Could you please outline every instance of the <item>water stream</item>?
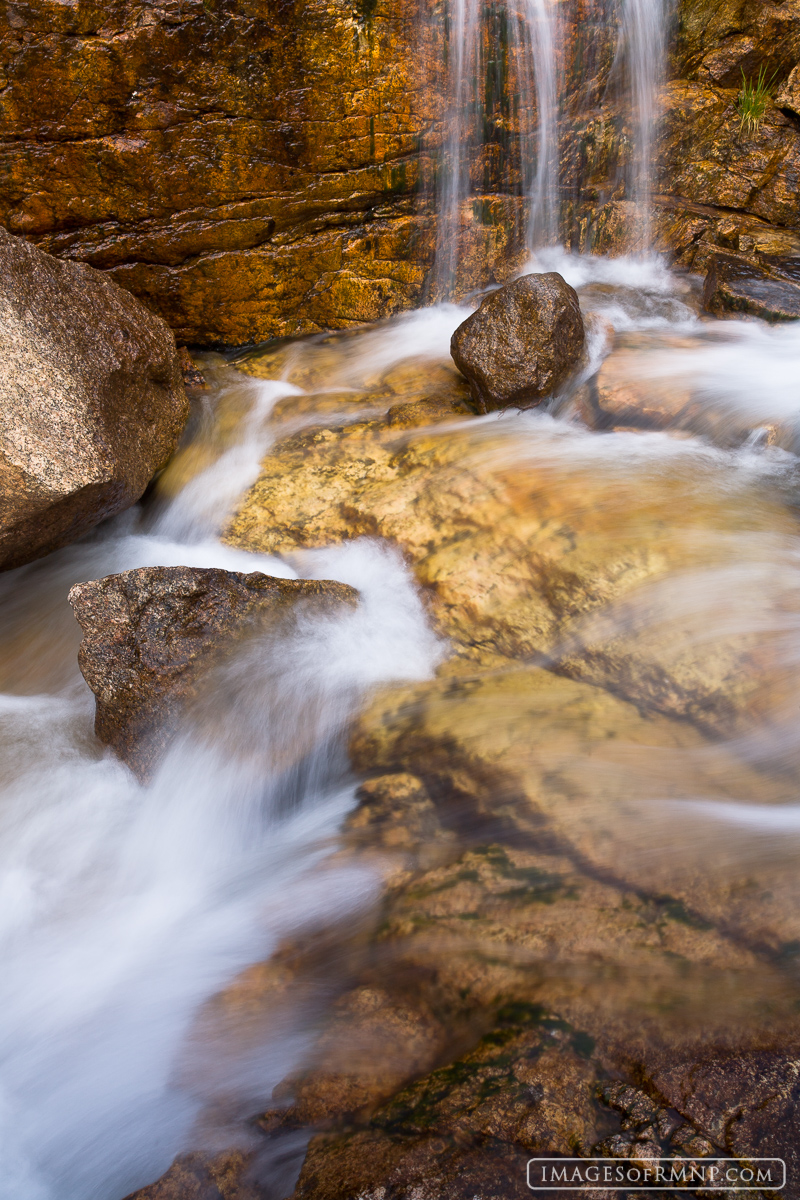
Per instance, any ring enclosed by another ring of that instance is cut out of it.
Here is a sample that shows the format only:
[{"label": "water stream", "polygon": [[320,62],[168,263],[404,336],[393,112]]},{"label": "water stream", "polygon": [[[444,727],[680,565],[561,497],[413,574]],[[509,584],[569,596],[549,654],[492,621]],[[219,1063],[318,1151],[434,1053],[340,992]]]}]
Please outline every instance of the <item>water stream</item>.
[{"label": "water stream", "polygon": [[[370,538],[281,560],[230,549],[216,538],[225,513],[256,473],[259,459],[280,431],[319,420],[326,397],[375,386],[400,363],[446,363],[449,334],[467,310],[444,305],[342,340],[299,342],[274,381],[253,381],[219,359],[207,366],[213,384],[193,437],[153,498],[83,542],[3,577],[2,703],[3,727],[0,1059],[1,1195],[17,1200],[108,1200],[156,1177],[192,1139],[196,1120],[224,1092],[244,1112],[254,1112],[308,1047],[309,1021],[301,1005],[276,1017],[242,1061],[211,1044],[200,1079],[180,1076],[183,1050],[203,1002],[295,930],[369,908],[380,887],[374,872],[331,856],[338,827],[354,799],[341,730],[375,683],[429,678],[448,648],[433,631],[408,569],[391,547]],[[767,679],[778,656],[784,681],[795,679],[799,647],[800,542],[790,520],[768,529],[797,473],[794,455],[753,439],[727,451],[687,434],[586,431],[563,396],[560,410],[477,421],[475,436],[504,461],[547,465],[555,495],[582,471],[593,479],[590,504],[610,504],[614,489],[646,499],[673,478],[696,514],[688,524],[664,513],[668,535],[713,546],[718,560],[668,572],[659,585],[602,617],[637,638],[726,637],[755,645]],[[135,566],[174,563],[337,578],[359,587],[363,599],[357,613],[301,626],[281,645],[266,644],[229,677],[214,734],[187,727],[150,787],[144,788],[92,738],[92,700],[76,669],[78,631],[65,600],[70,584]],[[698,321],[686,285],[655,262],[560,258],[552,260],[581,290],[586,308],[603,313],[635,347],[630,378],[693,380],[704,403],[722,408],[732,424],[797,421],[798,329]],[[706,791],[699,791],[697,753],[674,756],[654,778],[638,760],[615,765],[618,794],[654,792],[714,823],[715,852],[769,863],[778,837],[782,862],[800,831],[795,682],[730,747],[735,759],[763,772],[765,795],[751,796],[734,769],[704,765]],[[727,508],[753,517],[719,523]],[[733,832],[747,830],[746,848]]]},{"label": "water stream", "polygon": [[[433,374],[449,364],[449,338],[470,309],[445,303],[343,337],[306,339],[286,349],[271,378],[251,379],[218,354],[205,356],[209,387],[183,449],[147,500],[80,543],[1,577],[0,961],[0,1197],[6,1200],[116,1200],[157,1178],[179,1152],[242,1136],[241,1121],[268,1105],[273,1088],[305,1058],[335,983],[266,1010],[244,1044],[200,1020],[210,1001],[286,941],[311,929],[366,919],[381,893],[380,870],[339,852],[339,833],[358,786],[346,753],[347,727],[377,685],[430,681],[452,651],[402,554],[388,541],[374,536],[278,557],[237,550],[220,540],[223,527],[278,437],[307,425],[350,423],[419,395],[391,381],[399,367]],[[708,725],[679,749],[629,743],[627,725],[591,735],[566,712],[531,715],[525,745],[561,745],[588,828],[598,812],[617,838],[615,868],[635,882],[661,871],[663,891],[697,866],[765,880],[789,916],[800,826],[797,662],[800,657],[800,541],[796,523],[799,327],[710,321],[698,314],[697,285],[648,256],[607,260],[572,257],[558,247],[561,7],[552,0],[527,0],[502,21],[518,84],[517,107],[507,115],[526,204],[530,270],[559,270],[579,291],[585,313],[593,315],[586,362],[567,390],[536,412],[455,419],[431,433],[442,444],[466,436],[463,472],[517,480],[515,519],[527,501],[520,480],[541,479],[541,497],[557,500],[553,529],[590,527],[591,550],[627,566],[634,542],[663,565],[620,600],[609,601],[536,660],[558,674],[587,647],[622,638],[659,663],[667,652],[705,663],[746,654],[754,699],[736,733],[708,735]],[[139,566],[176,564],[343,580],[361,592],[356,612],[300,623],[278,642],[267,639],[234,664],[203,712],[188,720],[151,785],[144,787],[93,738],[93,700],[76,667],[79,632],[65,597],[72,584]],[[475,194],[475,128],[490,105],[492,44],[479,0],[454,0],[449,19],[450,106],[439,182],[438,296],[454,294],[465,212]],[[626,195],[636,201],[645,233],[667,11],[663,0],[623,0],[614,87],[630,90],[637,121]],[[700,424],[660,430],[588,428],[585,387],[613,349],[626,385],[690,393]],[[716,1003],[734,1022],[764,999],[733,972],[719,994],[689,978],[673,1011]],[[512,717],[498,704],[479,736],[501,740]],[[608,805],[611,794],[644,814],[639,823]],[[278,1200],[292,1189],[276,1168],[269,1194]],[[453,483],[443,466],[428,480],[431,490]],[[589,975],[586,989],[601,1001],[605,984]],[[513,575],[513,549],[501,569]]]}]

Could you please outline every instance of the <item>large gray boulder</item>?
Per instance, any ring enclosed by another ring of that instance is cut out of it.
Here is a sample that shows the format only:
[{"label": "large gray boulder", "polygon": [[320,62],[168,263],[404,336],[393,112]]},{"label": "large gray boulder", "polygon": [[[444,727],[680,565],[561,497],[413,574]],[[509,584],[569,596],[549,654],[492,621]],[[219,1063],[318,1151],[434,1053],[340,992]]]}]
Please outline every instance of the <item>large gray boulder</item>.
[{"label": "large gray boulder", "polygon": [[0,569],[16,567],[77,539],[102,520],[133,504],[173,451],[188,415],[188,403],[173,334],[165,322],[100,272],[84,265],[57,260],[0,228]]},{"label": "large gray boulder", "polygon": [[577,294],[558,273],[551,273],[524,276],[488,295],[477,310],[454,333],[451,342],[451,354],[456,365],[469,381],[473,397],[481,411],[486,412],[511,406],[526,407],[535,405],[558,388],[581,357],[585,335]]}]

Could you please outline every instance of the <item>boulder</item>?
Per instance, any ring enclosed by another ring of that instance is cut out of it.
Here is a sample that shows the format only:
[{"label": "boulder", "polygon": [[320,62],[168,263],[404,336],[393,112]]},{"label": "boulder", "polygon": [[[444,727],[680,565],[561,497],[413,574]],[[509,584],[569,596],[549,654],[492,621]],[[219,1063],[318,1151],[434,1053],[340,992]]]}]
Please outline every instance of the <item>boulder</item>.
[{"label": "boulder", "polygon": [[102,742],[110,745],[144,783],[151,777],[171,739],[187,703],[196,693],[199,679],[249,633],[257,633],[289,616],[297,602],[308,602],[322,609],[356,600],[356,590],[338,582],[293,580],[207,568],[153,567],[129,571],[73,586],[68,597],[85,635],[79,651],[79,667],[96,697],[95,731]]},{"label": "boulder", "polygon": [[0,569],[22,565],[82,536],[97,523],[134,503],[172,453],[189,413],[174,336],[165,323],[101,273],[83,265],[61,262],[0,229],[0,391],[3,409],[0,430]]},{"label": "boulder", "polygon": [[758,265],[735,256],[721,254],[713,256],[704,286],[703,299],[705,309],[717,315],[748,314],[773,322],[800,319],[800,287],[784,274],[778,274]]},{"label": "boulder", "polygon": [[477,310],[454,333],[451,342],[451,356],[469,382],[473,396],[482,412],[514,406],[523,407],[534,405],[558,388],[581,357],[585,334],[577,294],[556,272],[524,276],[488,295]]}]

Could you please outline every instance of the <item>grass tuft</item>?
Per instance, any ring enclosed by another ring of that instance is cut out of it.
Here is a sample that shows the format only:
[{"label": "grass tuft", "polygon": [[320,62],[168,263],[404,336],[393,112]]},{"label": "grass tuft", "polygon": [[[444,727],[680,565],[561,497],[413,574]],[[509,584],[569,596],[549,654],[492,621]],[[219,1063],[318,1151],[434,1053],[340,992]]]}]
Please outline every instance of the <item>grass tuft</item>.
[{"label": "grass tuft", "polygon": [[755,80],[746,78],[742,69],[742,86],[737,99],[737,107],[740,117],[740,133],[752,134],[758,131],[770,100],[776,72],[767,75],[766,67],[762,65]]}]

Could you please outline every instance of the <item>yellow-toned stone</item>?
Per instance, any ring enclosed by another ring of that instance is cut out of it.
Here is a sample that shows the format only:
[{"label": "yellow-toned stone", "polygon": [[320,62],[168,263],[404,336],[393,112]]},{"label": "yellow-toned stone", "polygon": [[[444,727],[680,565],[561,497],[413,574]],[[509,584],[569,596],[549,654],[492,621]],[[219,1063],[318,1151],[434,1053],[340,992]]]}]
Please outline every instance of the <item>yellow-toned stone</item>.
[{"label": "yellow-toned stone", "polygon": [[[456,659],[485,664],[534,655],[551,655],[563,672],[612,688],[651,709],[692,718],[708,729],[728,732],[781,697],[783,665],[769,640],[755,635],[727,636],[719,616],[730,602],[731,572],[737,578],[736,612],[761,610],[764,592],[751,573],[760,562],[773,578],[774,604],[791,603],[780,563],[770,552],[793,527],[788,515],[753,491],[718,490],[726,468],[693,446],[672,457],[669,472],[654,473],[622,442],[623,461],[587,435],[530,423],[526,418],[509,416],[475,426],[468,418],[452,429],[437,433],[398,428],[390,417],[310,428],[278,443],[264,461],[261,475],[230,525],[227,540],[246,549],[280,553],[363,535],[381,535],[400,546],[430,600],[439,628],[450,638]],[[687,612],[680,579],[698,574],[699,598]],[[718,618],[709,632],[707,614],[713,610]]]}]

